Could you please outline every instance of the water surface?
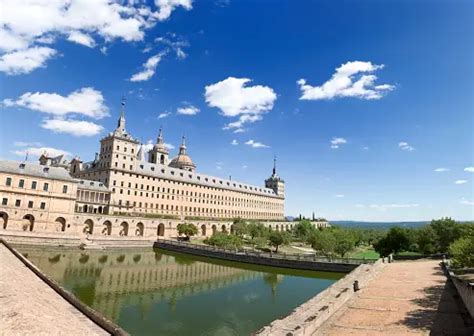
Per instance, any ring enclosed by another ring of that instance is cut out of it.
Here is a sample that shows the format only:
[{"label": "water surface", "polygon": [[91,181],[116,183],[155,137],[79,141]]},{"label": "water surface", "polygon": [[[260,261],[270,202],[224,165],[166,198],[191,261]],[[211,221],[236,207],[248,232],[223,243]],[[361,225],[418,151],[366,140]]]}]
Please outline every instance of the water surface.
[{"label": "water surface", "polygon": [[302,271],[223,261],[166,252],[162,250],[121,250],[93,251],[65,250],[46,248],[20,247],[20,251],[43,271],[75,295],[85,303],[109,318],[133,335],[249,335],[274,320],[291,312],[294,308],[328,287],[344,274],[336,273]]}]

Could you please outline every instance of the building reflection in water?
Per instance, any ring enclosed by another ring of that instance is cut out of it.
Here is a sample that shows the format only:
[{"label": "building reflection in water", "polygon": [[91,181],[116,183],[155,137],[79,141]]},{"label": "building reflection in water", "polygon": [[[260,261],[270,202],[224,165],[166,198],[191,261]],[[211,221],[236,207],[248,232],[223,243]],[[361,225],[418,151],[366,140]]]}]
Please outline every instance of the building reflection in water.
[{"label": "building reflection in water", "polygon": [[123,307],[134,305],[140,307],[140,315],[144,319],[154,303],[165,301],[173,311],[181,298],[227,286],[262,276],[274,295],[278,283],[282,281],[283,275],[271,274],[244,269],[197,261],[181,256],[164,254],[150,250],[136,251],[79,252],[75,251],[40,251],[23,247],[22,253],[37,266],[56,281],[71,291],[85,303],[115,321],[118,320]]}]

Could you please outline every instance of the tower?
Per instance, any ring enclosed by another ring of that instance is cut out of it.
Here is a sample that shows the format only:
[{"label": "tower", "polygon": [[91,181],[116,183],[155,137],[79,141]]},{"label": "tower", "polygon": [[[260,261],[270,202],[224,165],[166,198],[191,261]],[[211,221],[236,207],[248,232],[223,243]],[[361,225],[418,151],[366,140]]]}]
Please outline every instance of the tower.
[{"label": "tower", "polygon": [[185,142],[185,137],[183,136],[181,145],[180,146],[178,155],[172,159],[169,165],[171,167],[186,170],[191,172],[195,172],[196,166],[188,155],[187,152],[187,148]]},{"label": "tower", "polygon": [[117,127],[114,133],[117,135],[122,135],[126,134],[125,125],[126,124],[125,117],[125,98],[122,98],[121,105],[121,114],[118,120]]},{"label": "tower", "polygon": [[272,189],[278,196],[283,197],[284,197],[285,188],[285,184],[284,180],[279,177],[277,173],[276,164],[276,155],[274,158],[274,164],[272,172],[272,174],[269,178],[265,180],[265,187]]},{"label": "tower", "polygon": [[158,163],[162,164],[167,165],[169,160],[169,152],[166,147],[164,141],[163,135],[162,128],[160,128],[156,143],[152,149],[148,152],[149,154],[149,162],[152,163]]}]

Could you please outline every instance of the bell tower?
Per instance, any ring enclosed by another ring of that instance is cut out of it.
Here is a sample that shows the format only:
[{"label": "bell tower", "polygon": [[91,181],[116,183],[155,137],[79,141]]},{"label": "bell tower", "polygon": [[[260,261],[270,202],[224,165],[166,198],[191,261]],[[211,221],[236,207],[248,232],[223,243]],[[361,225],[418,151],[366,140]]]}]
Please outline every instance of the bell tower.
[{"label": "bell tower", "polygon": [[274,164],[272,174],[269,178],[265,180],[265,187],[268,188],[272,189],[278,196],[283,197],[285,196],[285,184],[284,180],[279,177],[277,173],[276,164],[276,155],[274,158]]},{"label": "bell tower", "polygon": [[157,163],[165,165],[168,165],[169,157],[169,152],[165,145],[163,135],[162,128],[160,128],[156,143],[152,149],[148,152],[149,154],[149,162],[152,163]]}]

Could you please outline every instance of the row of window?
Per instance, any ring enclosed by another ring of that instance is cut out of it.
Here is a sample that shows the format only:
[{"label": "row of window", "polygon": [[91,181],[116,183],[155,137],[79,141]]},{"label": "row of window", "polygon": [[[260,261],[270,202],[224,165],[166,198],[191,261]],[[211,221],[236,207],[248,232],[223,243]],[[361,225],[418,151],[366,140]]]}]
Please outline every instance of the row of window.
[{"label": "row of window", "polygon": [[[35,190],[39,189],[38,188],[38,182],[36,181],[31,181],[30,189]],[[6,177],[5,184],[7,186],[11,186],[13,185],[13,181],[12,177]],[[26,188],[25,185],[25,180],[23,179],[19,179],[18,182],[17,186],[20,188]],[[44,181],[42,190],[45,191],[49,191],[49,183]],[[65,195],[68,191],[68,187],[67,185],[63,185],[63,187],[62,191]]]},{"label": "row of window", "polygon": [[[2,206],[7,206],[9,202],[8,198],[2,198]],[[39,209],[43,209],[42,210],[46,209],[46,202],[40,202]],[[21,207],[21,201],[20,199],[16,199],[15,202],[15,207]],[[30,201],[32,200],[28,201],[28,208],[34,208],[34,201]]]}]

